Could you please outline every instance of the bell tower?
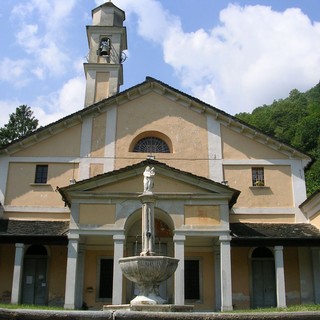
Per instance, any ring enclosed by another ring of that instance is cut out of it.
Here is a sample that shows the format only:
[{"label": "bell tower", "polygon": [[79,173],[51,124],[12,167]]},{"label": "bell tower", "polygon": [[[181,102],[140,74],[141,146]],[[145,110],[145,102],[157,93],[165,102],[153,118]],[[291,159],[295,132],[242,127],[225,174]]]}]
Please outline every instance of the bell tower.
[{"label": "bell tower", "polygon": [[125,18],[125,13],[110,1],[92,10],[92,25],[87,26],[87,35],[89,48],[88,61],[84,66],[86,81],[85,107],[116,94],[119,92],[119,88],[123,83],[123,72],[122,63],[125,58],[123,51],[127,49],[126,29],[123,25]]}]

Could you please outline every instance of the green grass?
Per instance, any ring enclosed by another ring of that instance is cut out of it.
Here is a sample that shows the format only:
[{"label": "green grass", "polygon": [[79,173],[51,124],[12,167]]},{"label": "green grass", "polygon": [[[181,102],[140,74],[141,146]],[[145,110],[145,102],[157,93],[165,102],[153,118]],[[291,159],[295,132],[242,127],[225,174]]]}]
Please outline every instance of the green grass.
[{"label": "green grass", "polygon": [[65,310],[61,307],[47,306],[32,305],[22,304],[0,304],[0,308],[11,309],[23,309],[40,310]]},{"label": "green grass", "polygon": [[306,304],[302,305],[298,305],[290,306],[286,308],[261,308],[253,309],[239,310],[235,310],[231,312],[240,313],[261,313],[280,312],[296,312],[315,311],[320,311],[320,305],[318,304]]}]

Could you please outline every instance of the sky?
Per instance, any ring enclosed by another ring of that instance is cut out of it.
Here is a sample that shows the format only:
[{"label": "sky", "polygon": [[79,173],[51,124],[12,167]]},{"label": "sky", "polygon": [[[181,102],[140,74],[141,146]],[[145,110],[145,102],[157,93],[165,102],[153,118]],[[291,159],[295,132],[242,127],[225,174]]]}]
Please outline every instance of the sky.
[{"label": "sky", "polygon": [[[144,81],[148,75],[233,115],[240,112],[251,112],[254,108],[288,96],[292,88],[303,92],[315,86],[320,80],[320,0],[315,0],[112,0],[114,4],[126,12],[125,25],[127,29],[128,45],[127,58],[124,64],[124,83],[119,90],[123,91]],[[0,128],[9,121],[9,116],[21,104],[29,105],[42,126],[46,125],[83,108],[84,104],[85,79],[83,67],[88,51],[86,25],[91,25],[91,10],[106,1],[92,0],[1,0],[0,13]]]}]

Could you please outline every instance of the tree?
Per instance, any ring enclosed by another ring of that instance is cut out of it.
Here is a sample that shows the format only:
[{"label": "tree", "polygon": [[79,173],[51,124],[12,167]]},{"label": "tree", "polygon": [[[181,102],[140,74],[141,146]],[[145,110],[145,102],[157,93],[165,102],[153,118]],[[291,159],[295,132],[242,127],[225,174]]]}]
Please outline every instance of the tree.
[{"label": "tree", "polygon": [[18,107],[14,113],[10,114],[8,123],[4,125],[4,127],[0,129],[0,145],[5,145],[25,136],[37,129],[38,125],[38,120],[33,116],[33,112],[30,107],[26,105],[22,105]]}]

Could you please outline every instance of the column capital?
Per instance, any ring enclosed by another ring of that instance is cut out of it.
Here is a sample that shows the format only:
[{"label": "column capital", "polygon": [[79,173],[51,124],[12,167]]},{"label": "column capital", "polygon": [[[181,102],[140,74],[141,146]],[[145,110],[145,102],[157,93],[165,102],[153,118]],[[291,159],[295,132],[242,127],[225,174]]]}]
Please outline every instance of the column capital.
[{"label": "column capital", "polygon": [[25,244],[23,243],[15,243],[15,247],[18,248],[22,248],[22,250],[25,246]]},{"label": "column capital", "polygon": [[219,237],[219,241],[222,242],[230,242],[232,238],[230,235],[220,235]]},{"label": "column capital", "polygon": [[186,236],[184,235],[178,234],[174,234],[173,239],[174,242],[182,241],[183,243],[186,239]]},{"label": "column capital", "polygon": [[125,235],[121,234],[114,234],[113,236],[113,240],[116,241],[125,241],[126,238]]},{"label": "column capital", "polygon": [[275,246],[274,245],[274,250],[277,251],[283,251],[283,246],[279,245]]}]

